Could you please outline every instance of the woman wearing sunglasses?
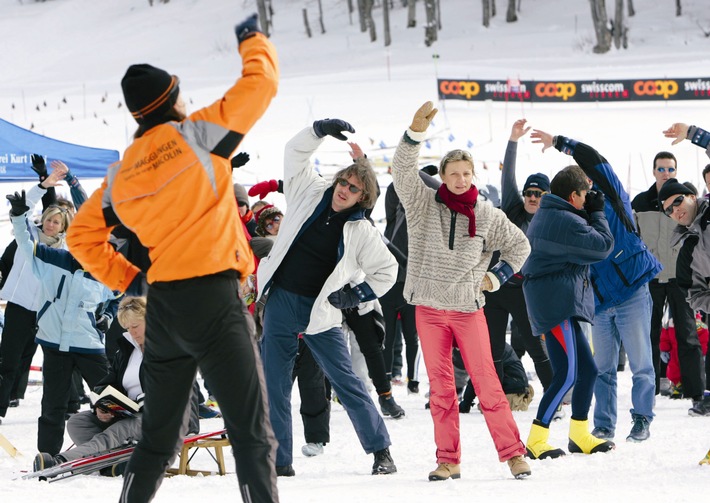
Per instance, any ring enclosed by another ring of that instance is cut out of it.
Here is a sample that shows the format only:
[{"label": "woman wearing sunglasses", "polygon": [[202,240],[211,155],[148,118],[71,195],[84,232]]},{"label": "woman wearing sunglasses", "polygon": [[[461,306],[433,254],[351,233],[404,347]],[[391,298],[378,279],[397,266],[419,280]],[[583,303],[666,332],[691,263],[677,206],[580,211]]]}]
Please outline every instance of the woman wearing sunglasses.
[{"label": "woman wearing sunglasses", "polygon": [[301,131],[286,144],[283,189],[290,215],[280,223],[279,234],[269,255],[260,262],[257,274],[260,296],[269,295],[264,310],[262,355],[268,393],[271,422],[279,444],[276,456],[277,475],[294,476],[292,445],[293,441],[291,411],[292,372],[298,348],[298,334],[303,333],[303,340],[328,378],[349,416],[365,452],[374,455],[372,475],[395,473],[396,469],[389,451],[391,441],[386,427],[363,383],[353,372],[350,357],[341,328],[342,309],[355,308],[362,302],[374,300],[388,291],[395,282],[397,265],[377,229],[366,219],[365,211],[373,207],[377,196],[377,179],[367,159],[359,159],[337,173],[331,183],[313,170],[310,158],[328,135],[342,141],[348,140],[344,133],[354,133],[354,127],[340,119],[324,119]]}]

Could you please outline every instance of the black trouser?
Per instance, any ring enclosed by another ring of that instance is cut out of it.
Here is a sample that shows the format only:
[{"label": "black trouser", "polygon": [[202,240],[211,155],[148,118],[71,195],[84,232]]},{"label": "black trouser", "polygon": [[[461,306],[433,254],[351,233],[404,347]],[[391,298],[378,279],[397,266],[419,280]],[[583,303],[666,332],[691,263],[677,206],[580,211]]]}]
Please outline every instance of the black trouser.
[{"label": "black trouser", "polygon": [[506,342],[506,332],[509,314],[516,324],[522,342],[524,346],[534,363],[536,372],[545,391],[552,380],[553,373],[549,358],[542,345],[542,338],[533,335],[530,327],[525,300],[522,287],[504,286],[494,292],[485,292],[486,303],[484,307],[484,312],[488,326],[493,360],[499,377],[502,383],[504,378],[502,358]]},{"label": "black trouser", "polygon": [[385,365],[382,348],[384,340],[385,328],[376,324],[374,310],[370,311],[364,315],[360,315],[356,307],[353,309],[345,309],[343,312],[346,322],[355,335],[356,340],[365,360],[368,370],[368,374],[372,381],[378,394],[379,395],[390,392],[391,388],[390,380],[385,370]]},{"label": "black trouser", "polygon": [[410,381],[418,380],[417,371],[417,360],[419,345],[415,316],[415,306],[408,304],[404,298],[403,294],[404,282],[398,282],[379,300],[382,309],[385,322],[385,333],[384,358],[386,371],[392,375],[394,360],[395,339],[397,334],[397,318],[400,317],[401,331],[406,347],[407,377]]},{"label": "black trouser", "polygon": [[24,372],[26,367],[28,371],[37,346],[34,341],[36,333],[36,312],[28,310],[12,302],[8,302],[5,311],[5,322],[0,343],[0,416],[4,417],[6,415],[10,399],[17,393],[19,378]]},{"label": "black trouser", "polygon": [[683,294],[674,279],[664,284],[653,279],[649,284],[649,289],[652,300],[651,330],[650,334],[653,363],[656,376],[656,394],[660,393],[660,338],[664,306],[667,300],[674,324],[678,350],[678,356],[684,395],[689,398],[702,396],[704,388],[703,373],[703,359],[701,346],[698,338],[694,312],[687,303]]},{"label": "black trouser", "polygon": [[217,274],[184,280],[154,283],[149,287],[146,318],[146,339],[143,364],[145,397],[141,439],[128,463],[120,502],[147,502],[153,498],[163,479],[166,470],[177,456],[177,441],[187,430],[188,401],[198,366],[219,404],[235,457],[237,476],[243,501],[255,503],[278,502],[275,467],[276,442],[268,417],[268,403],[261,361],[255,341],[253,320],[237,294],[237,275],[234,270]]},{"label": "black trouser", "polygon": [[43,392],[41,404],[41,415],[38,421],[38,451],[55,455],[61,452],[64,440],[65,422],[65,416],[70,395],[74,385],[73,378],[74,369],[78,368],[83,378],[92,389],[108,374],[108,361],[104,353],[95,353],[87,354],[83,353],[65,352],[42,346],[43,354]]},{"label": "black trouser", "polygon": [[304,428],[304,435],[306,443],[329,443],[330,402],[329,393],[326,389],[325,375],[315,360],[310,349],[303,339],[299,339],[298,350],[293,368],[292,379],[298,379],[298,386],[301,402],[300,411]]}]

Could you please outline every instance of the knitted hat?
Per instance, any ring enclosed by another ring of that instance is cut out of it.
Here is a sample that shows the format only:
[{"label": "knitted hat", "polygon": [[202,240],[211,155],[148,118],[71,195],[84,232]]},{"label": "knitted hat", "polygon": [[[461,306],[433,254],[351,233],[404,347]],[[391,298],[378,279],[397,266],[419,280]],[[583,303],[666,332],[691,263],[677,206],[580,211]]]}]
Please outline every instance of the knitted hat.
[{"label": "knitted hat", "polygon": [[129,67],[121,82],[126,105],[133,117],[140,125],[162,116],[171,109],[176,102],[179,92],[179,79],[163,70],[147,64],[137,64]]},{"label": "knitted hat", "polygon": [[662,207],[665,200],[672,196],[681,194],[688,195],[696,195],[696,193],[690,188],[684,184],[679,182],[676,178],[669,178],[664,184],[659,191],[658,199],[661,206]]},{"label": "knitted hat", "polygon": [[255,219],[257,223],[257,227],[256,231],[258,235],[263,236],[268,236],[269,234],[266,230],[267,220],[272,219],[276,216],[283,216],[283,213],[275,206],[270,204],[264,207],[258,211],[255,215]]},{"label": "knitted hat", "polygon": [[233,186],[235,197],[239,206],[244,205],[249,206],[249,199],[245,187],[238,183],[234,183]]},{"label": "knitted hat", "polygon": [[537,173],[529,176],[524,184],[523,191],[532,188],[539,189],[544,192],[549,192],[550,188],[550,182],[548,176],[542,173]]}]

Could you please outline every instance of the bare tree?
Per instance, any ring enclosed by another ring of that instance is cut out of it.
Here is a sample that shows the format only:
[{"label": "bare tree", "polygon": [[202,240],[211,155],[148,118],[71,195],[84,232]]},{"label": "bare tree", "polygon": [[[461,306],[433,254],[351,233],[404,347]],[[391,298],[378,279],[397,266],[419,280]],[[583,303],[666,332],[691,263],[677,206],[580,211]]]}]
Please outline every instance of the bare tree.
[{"label": "bare tree", "polygon": [[323,20],[323,16],[322,1],[318,0],[319,16],[319,22],[321,29],[321,34],[325,34],[325,29]]},{"label": "bare tree", "polygon": [[510,23],[512,22],[516,22],[518,20],[516,10],[516,0],[508,0],[508,6],[506,16],[506,21]]},{"label": "bare tree", "polygon": [[406,6],[408,7],[407,28],[412,28],[416,26],[416,0],[406,0]]},{"label": "bare tree", "polygon": [[371,42],[375,42],[377,38],[376,31],[376,27],[372,16],[372,12],[374,4],[374,0],[362,0],[364,9],[364,16],[366,23],[366,25],[369,29]]},{"label": "bare tree", "polygon": [[485,27],[489,27],[490,25],[490,0],[482,0],[483,17],[482,22],[483,26]]},{"label": "bare tree", "polygon": [[357,0],[358,12],[360,24],[360,31],[364,33],[367,29],[366,11],[365,4],[367,0]]},{"label": "bare tree", "polygon": [[261,27],[262,32],[268,37],[270,36],[270,28],[271,22],[269,14],[269,10],[266,4],[266,0],[257,0],[257,5]]},{"label": "bare tree", "polygon": [[436,4],[435,0],[424,0],[426,17],[425,34],[425,44],[427,47],[432,45],[438,39],[437,28],[438,25],[436,17]]},{"label": "bare tree", "polygon": [[384,44],[387,48],[391,43],[390,26],[389,11],[390,7],[389,0],[384,0],[383,5],[383,22],[384,40]]},{"label": "bare tree", "polygon": [[592,19],[594,26],[597,39],[597,44],[593,49],[594,53],[602,54],[608,52],[611,47],[611,43],[612,35],[608,25],[608,20],[605,3],[605,0],[590,0],[592,15]]},{"label": "bare tree", "polygon": [[612,31],[615,48],[619,49],[623,43],[625,49],[627,46],[627,36],[628,28],[625,23],[624,16],[624,0],[615,0],[615,14]]},{"label": "bare tree", "polygon": [[635,15],[635,11],[633,3],[633,0],[628,0],[627,4],[628,6],[628,15],[629,17],[633,17]]},{"label": "bare tree", "polygon": [[681,0],[676,0],[676,16],[679,17],[682,15],[682,11]]},{"label": "bare tree", "polygon": [[308,15],[307,10],[308,9],[304,8],[302,10],[303,15],[303,19],[306,31],[308,38],[312,38],[312,34],[308,19]]},{"label": "bare tree", "polygon": [[495,0],[490,0],[491,6],[491,17],[495,17],[497,13]]}]

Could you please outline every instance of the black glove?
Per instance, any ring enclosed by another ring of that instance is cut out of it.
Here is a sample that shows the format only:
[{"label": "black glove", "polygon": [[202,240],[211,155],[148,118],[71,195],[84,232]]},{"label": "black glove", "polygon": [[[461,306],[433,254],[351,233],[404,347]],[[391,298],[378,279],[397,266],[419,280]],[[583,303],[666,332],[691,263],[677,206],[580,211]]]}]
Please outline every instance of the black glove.
[{"label": "black glove", "polygon": [[244,165],[249,162],[250,158],[249,154],[245,152],[240,152],[231,159],[231,163],[232,169],[238,168]]},{"label": "black glove", "polygon": [[139,271],[130,284],[126,290],[125,294],[128,296],[133,296],[138,297],[147,295],[147,284],[145,272]]},{"label": "black glove", "polygon": [[108,330],[110,326],[112,321],[111,317],[105,314],[102,314],[96,321],[96,325],[97,329],[104,333],[106,333]]},{"label": "black glove", "polygon": [[26,203],[26,198],[25,191],[22,189],[21,193],[15,192],[14,194],[10,194],[6,196],[11,205],[10,215],[15,217],[20,216],[24,214],[29,211],[29,207]]},{"label": "black glove", "polygon": [[339,290],[332,293],[328,296],[328,300],[332,305],[338,309],[350,309],[358,306],[360,302],[359,296],[351,289],[348,284]]},{"label": "black glove", "polygon": [[261,31],[258,26],[258,15],[254,13],[243,21],[235,26],[235,32],[237,39],[240,44],[245,40],[253,36],[257,33],[260,33]]},{"label": "black glove", "polygon": [[40,183],[44,181],[48,177],[48,173],[45,160],[41,155],[37,154],[31,154],[32,167],[33,171],[37,173],[39,177]]},{"label": "black glove", "polygon": [[345,142],[348,139],[341,133],[344,131],[355,133],[354,128],[348,123],[340,119],[325,119],[321,120],[318,120],[313,123],[313,128],[317,137],[322,138],[328,135]]},{"label": "black glove", "polygon": [[589,190],[586,196],[584,205],[584,209],[589,213],[596,211],[603,211],[604,209],[605,198],[603,193],[599,191]]}]

